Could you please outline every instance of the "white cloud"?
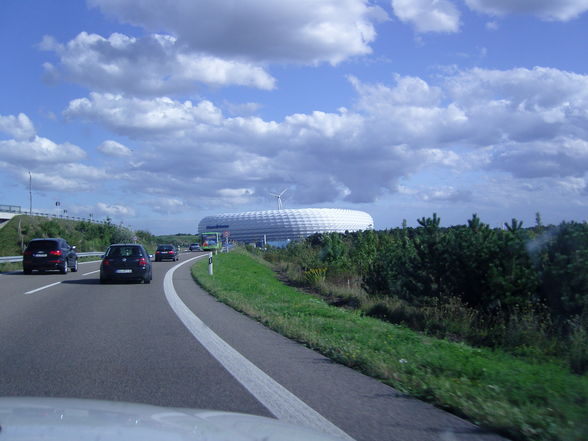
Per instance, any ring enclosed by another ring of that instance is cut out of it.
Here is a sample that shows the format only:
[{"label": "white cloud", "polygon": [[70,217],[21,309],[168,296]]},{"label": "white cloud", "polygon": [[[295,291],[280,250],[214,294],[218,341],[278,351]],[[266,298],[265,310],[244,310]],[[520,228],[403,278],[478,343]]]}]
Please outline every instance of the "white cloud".
[{"label": "white cloud", "polygon": [[485,26],[487,30],[493,31],[498,30],[499,26],[499,24],[495,21],[488,21]]},{"label": "white cloud", "polygon": [[67,142],[63,143],[57,143],[49,139],[36,135],[33,124],[27,116],[19,113],[18,117],[11,116],[5,117],[0,116],[0,123],[2,130],[14,136],[14,139],[0,140],[0,168],[13,175],[17,181],[28,185],[30,171],[35,191],[46,191],[73,192],[95,190],[98,184],[109,176],[104,169],[94,166],[86,165],[80,162],[88,158],[86,152],[78,146]]},{"label": "white cloud", "polygon": [[20,113],[17,116],[11,115],[4,116],[0,115],[0,131],[9,135],[20,141],[24,141],[29,140],[37,134],[33,124],[26,114]]},{"label": "white cloud", "polygon": [[150,136],[154,133],[162,133],[192,129],[200,124],[213,125],[222,122],[222,112],[209,101],[201,101],[195,107],[190,100],[181,103],[166,97],[162,97],[151,99],[129,98],[122,95],[91,93],[89,98],[82,98],[71,101],[64,113],[65,118],[76,117],[94,121],[100,121],[116,132],[128,133],[145,132],[145,136]]},{"label": "white cloud", "polygon": [[392,7],[396,16],[403,22],[409,23],[414,26],[417,31],[422,33],[429,32],[458,32],[460,25],[460,15],[459,11],[451,1],[445,0],[391,0]]},{"label": "white cloud", "polygon": [[514,176],[523,178],[558,177],[581,178],[588,170],[588,141],[572,138],[562,137],[543,141],[524,143],[509,143],[497,146],[493,149],[490,167],[509,171]]},{"label": "white cloud", "polygon": [[[137,152],[135,166],[125,178],[130,185],[165,198],[220,200],[233,205],[263,198],[271,189],[291,187],[291,203],[319,203],[345,199],[352,202],[370,202],[399,189],[400,181],[426,170],[466,173],[492,169],[522,179],[551,179],[584,178],[588,165],[588,76],[553,69],[535,68],[503,70],[474,69],[449,73],[436,77],[434,84],[422,78],[395,76],[391,84],[368,84],[350,76],[357,95],[356,105],[351,109],[340,108],[336,113],[320,112],[287,115],[282,121],[267,121],[259,117],[227,117],[210,101],[194,103],[163,98],[144,100],[109,94],[95,94],[71,102],[65,113],[68,118],[82,118],[99,123],[120,134],[142,142],[141,151]],[[430,200],[467,200],[468,192],[448,183],[439,193],[421,192]]]},{"label": "white cloud", "polygon": [[165,31],[176,37],[193,51],[210,54],[226,59],[244,59],[268,62],[295,62],[312,64],[326,61],[335,64],[353,56],[371,53],[369,45],[376,37],[373,22],[386,19],[386,14],[381,8],[369,5],[368,0],[282,0],[278,2],[271,0],[242,0],[235,2],[212,0],[177,0],[172,8],[168,8],[162,13],[162,3],[158,0],[89,0],[89,4],[118,19],[155,32]]},{"label": "white cloud", "polygon": [[436,202],[466,202],[472,199],[472,190],[463,190],[457,189],[452,186],[444,186],[439,188],[432,188],[421,191],[416,191],[419,198],[425,201]]},{"label": "white cloud", "polygon": [[163,214],[177,214],[179,211],[184,209],[186,205],[182,200],[175,198],[158,198],[144,201],[144,204],[148,206],[152,210],[158,213]]},{"label": "white cloud", "polygon": [[588,10],[588,0],[486,0],[465,0],[466,3],[472,10],[492,15],[521,14],[521,13],[534,15],[544,20],[555,21],[568,21],[578,16]]},{"label": "white cloud", "polygon": [[249,63],[222,59],[189,50],[185,45],[180,44],[176,38],[168,35],[154,34],[141,38],[136,38],[116,33],[107,38],[98,35],[82,32],[72,40],[65,44],[57,43],[52,37],[46,35],[40,45],[41,49],[55,52],[59,58],[59,65],[55,66],[45,62],[44,67],[47,77],[54,81],[61,77],[87,86],[94,90],[113,92],[121,92],[142,96],[153,96],[195,91],[199,82],[211,86],[239,85],[269,90],[275,88],[275,79],[262,68]]},{"label": "white cloud", "polygon": [[40,191],[74,192],[94,190],[95,186],[89,182],[77,177],[73,177],[63,174],[41,171],[33,171],[31,175],[34,191]]},{"label": "white cloud", "polygon": [[97,147],[97,150],[104,154],[108,156],[119,157],[126,157],[131,156],[132,150],[122,144],[112,140],[105,141]]},{"label": "white cloud", "polygon": [[9,139],[11,140],[0,141],[0,160],[20,166],[30,166],[34,164],[53,164],[63,162],[73,162],[86,158],[86,153],[79,147],[69,143],[58,144],[46,138],[35,136],[31,139],[27,140]]},{"label": "white cloud", "polygon": [[126,217],[130,216],[134,216],[136,212],[133,208],[126,205],[118,204],[111,204],[103,202],[98,202],[95,206],[94,213],[93,213],[95,217],[107,216]]}]

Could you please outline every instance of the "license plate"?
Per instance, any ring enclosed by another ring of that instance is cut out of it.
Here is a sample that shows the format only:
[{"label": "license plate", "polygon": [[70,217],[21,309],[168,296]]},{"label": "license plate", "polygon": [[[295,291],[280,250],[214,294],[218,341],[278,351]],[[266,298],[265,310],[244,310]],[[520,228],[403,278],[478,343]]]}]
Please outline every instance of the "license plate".
[{"label": "license plate", "polygon": [[115,273],[132,273],[132,269],[119,269],[115,271],[117,272]]},{"label": "license plate", "polygon": [[47,257],[47,254],[45,253],[38,253],[34,254],[34,257]]}]

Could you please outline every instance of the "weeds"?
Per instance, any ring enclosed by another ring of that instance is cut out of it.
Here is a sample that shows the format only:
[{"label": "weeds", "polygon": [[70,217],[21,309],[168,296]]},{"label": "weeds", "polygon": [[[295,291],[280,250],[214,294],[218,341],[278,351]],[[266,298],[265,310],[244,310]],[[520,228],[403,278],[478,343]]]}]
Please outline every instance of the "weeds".
[{"label": "weeds", "polygon": [[[498,349],[475,348],[464,344],[430,337],[366,315],[392,317],[420,324],[438,324],[435,332],[449,336],[458,327],[473,334],[481,319],[474,311],[455,300],[416,308],[399,299],[380,299],[358,294],[357,311],[332,307],[314,296],[278,282],[272,270],[237,250],[217,258],[218,270],[213,278],[208,276],[205,262],[196,263],[191,271],[199,283],[221,300],[291,338],[304,343],[337,361],[377,378],[403,391],[439,405],[484,426],[519,440],[548,441],[561,440],[578,441],[588,439],[587,413],[588,377],[570,374],[566,366],[552,359],[539,360],[512,356]],[[519,328],[524,336],[534,335],[535,328],[529,329],[531,318],[525,310],[521,310],[522,317],[509,328],[503,321],[484,323],[486,330],[499,329],[490,338],[505,335],[508,328],[512,332]],[[331,288],[328,279],[319,285],[322,293],[331,304],[337,295]],[[281,268],[297,274],[298,269],[289,265]],[[581,347],[585,335],[578,331],[577,338]]]}]

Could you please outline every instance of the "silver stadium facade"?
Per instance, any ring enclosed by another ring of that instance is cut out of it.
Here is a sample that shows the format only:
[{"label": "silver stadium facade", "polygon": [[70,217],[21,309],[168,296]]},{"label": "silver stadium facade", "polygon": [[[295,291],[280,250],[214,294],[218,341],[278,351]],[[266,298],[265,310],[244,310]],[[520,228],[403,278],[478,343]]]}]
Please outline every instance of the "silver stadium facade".
[{"label": "silver stadium facade", "polygon": [[338,232],[365,230],[374,229],[373,218],[368,213],[356,210],[324,208],[305,208],[303,209],[288,209],[221,214],[213,216],[204,217],[199,223],[197,232],[229,232],[231,240],[242,242],[259,242],[264,240],[271,241],[283,241],[304,238],[315,233]]}]

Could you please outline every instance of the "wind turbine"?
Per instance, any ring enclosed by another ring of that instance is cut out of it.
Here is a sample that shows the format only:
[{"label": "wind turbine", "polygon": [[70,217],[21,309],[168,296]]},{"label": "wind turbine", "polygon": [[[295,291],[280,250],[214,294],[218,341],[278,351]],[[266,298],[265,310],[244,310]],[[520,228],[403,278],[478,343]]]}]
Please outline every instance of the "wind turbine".
[{"label": "wind turbine", "polygon": [[283,207],[282,200],[282,195],[289,189],[287,188],[283,190],[279,194],[273,193],[271,193],[269,194],[277,198],[278,211],[279,209],[280,211]]}]

